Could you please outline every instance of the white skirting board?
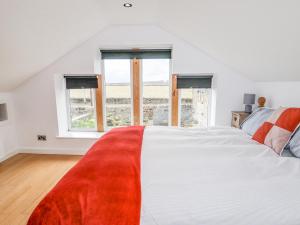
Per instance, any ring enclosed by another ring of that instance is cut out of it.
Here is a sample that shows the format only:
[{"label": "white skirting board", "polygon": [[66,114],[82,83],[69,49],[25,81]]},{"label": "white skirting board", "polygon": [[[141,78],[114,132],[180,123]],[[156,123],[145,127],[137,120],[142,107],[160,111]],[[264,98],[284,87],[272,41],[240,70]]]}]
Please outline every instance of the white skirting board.
[{"label": "white skirting board", "polygon": [[77,149],[71,148],[73,149],[63,148],[39,148],[27,147],[25,148],[21,148],[3,156],[0,156],[0,163],[20,153],[35,154],[47,154],[52,155],[50,154],[61,155],[85,155],[89,148],[83,149]]},{"label": "white skirting board", "polygon": [[63,148],[38,148],[30,147],[26,147],[24,148],[20,148],[18,151],[18,153],[22,153],[39,154],[50,154],[67,155],[83,155],[90,149],[86,148],[85,149]]}]

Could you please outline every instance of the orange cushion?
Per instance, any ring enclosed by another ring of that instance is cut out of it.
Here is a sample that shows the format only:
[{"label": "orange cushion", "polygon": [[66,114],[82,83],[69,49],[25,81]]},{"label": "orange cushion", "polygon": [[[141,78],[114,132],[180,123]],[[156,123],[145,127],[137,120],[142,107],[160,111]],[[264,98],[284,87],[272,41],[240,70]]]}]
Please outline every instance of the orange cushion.
[{"label": "orange cushion", "polygon": [[288,142],[292,134],[300,123],[300,108],[280,108],[273,112],[273,113],[268,119],[255,133],[252,138],[254,140],[262,144],[264,144],[272,148],[277,154],[281,154],[285,146]]},{"label": "orange cushion", "polygon": [[252,139],[257,141],[258,142],[263,144],[265,140],[266,135],[267,135],[274,125],[273,124],[268,122],[264,122],[264,123],[255,133],[252,138]]},{"label": "orange cushion", "polygon": [[276,122],[275,125],[282,128],[287,130],[291,132],[293,132],[297,127],[299,123],[300,119],[300,108],[289,108],[284,111],[283,111],[281,115]]}]

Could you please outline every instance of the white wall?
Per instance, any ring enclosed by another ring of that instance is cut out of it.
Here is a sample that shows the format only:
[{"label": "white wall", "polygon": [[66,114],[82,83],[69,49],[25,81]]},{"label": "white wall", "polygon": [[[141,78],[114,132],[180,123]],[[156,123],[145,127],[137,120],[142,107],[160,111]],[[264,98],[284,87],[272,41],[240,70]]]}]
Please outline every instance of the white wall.
[{"label": "white wall", "polygon": [[292,82],[260,82],[256,83],[257,91],[257,95],[266,97],[267,101],[267,106],[275,108],[282,106],[285,107],[300,107],[300,83],[299,81],[296,81]]},{"label": "white wall", "polygon": [[17,137],[15,130],[14,109],[14,105],[12,97],[13,96],[9,93],[0,93],[0,104],[5,103],[7,104],[8,120],[4,121],[0,121],[0,162],[13,155],[16,153],[17,145],[18,142]]},{"label": "white wall", "polygon": [[[18,125],[19,144],[22,149],[33,150],[42,150],[46,152],[80,152],[87,148],[95,141],[86,139],[61,139],[55,138],[58,132],[54,80],[55,74],[100,73],[100,48],[133,47],[152,47],[164,45],[172,45],[173,49],[173,73],[214,73],[214,82],[213,84],[216,96],[216,116],[215,121],[217,125],[229,125],[231,117],[231,110],[241,110],[243,107],[242,102],[243,94],[247,92],[254,92],[254,83],[238,74],[205,54],[200,50],[156,26],[148,25],[140,25],[136,26],[113,26],[106,29],[66,55],[16,89],[14,93],[14,97],[16,102],[16,118]],[[47,142],[36,142],[36,134],[46,134],[48,138]]]}]

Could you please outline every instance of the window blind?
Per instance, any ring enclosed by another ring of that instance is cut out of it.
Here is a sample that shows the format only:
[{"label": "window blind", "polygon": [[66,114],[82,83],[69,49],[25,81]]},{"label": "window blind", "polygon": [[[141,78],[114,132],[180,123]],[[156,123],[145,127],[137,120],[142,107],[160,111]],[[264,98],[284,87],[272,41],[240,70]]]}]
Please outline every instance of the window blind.
[{"label": "window blind", "polygon": [[204,76],[198,75],[189,76],[185,75],[180,75],[178,76],[177,77],[177,89],[196,88],[211,88],[212,84],[212,80],[213,76],[211,75]]},{"label": "window blind", "polygon": [[137,50],[101,50],[101,55],[102,59],[170,59],[171,57],[171,49],[139,49]]},{"label": "window blind", "polygon": [[98,83],[97,76],[93,75],[94,76],[75,76],[65,75],[66,83],[66,89],[83,89],[98,88]]}]

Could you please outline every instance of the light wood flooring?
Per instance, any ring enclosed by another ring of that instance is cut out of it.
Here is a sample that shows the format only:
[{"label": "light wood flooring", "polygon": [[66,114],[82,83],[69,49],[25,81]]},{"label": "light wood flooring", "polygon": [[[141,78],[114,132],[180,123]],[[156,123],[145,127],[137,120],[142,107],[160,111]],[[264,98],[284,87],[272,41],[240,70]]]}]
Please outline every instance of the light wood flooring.
[{"label": "light wood flooring", "polygon": [[70,168],[77,163],[81,156],[44,155],[24,154],[19,154],[1,163],[0,164],[0,225],[25,225],[32,211],[41,200]]}]

